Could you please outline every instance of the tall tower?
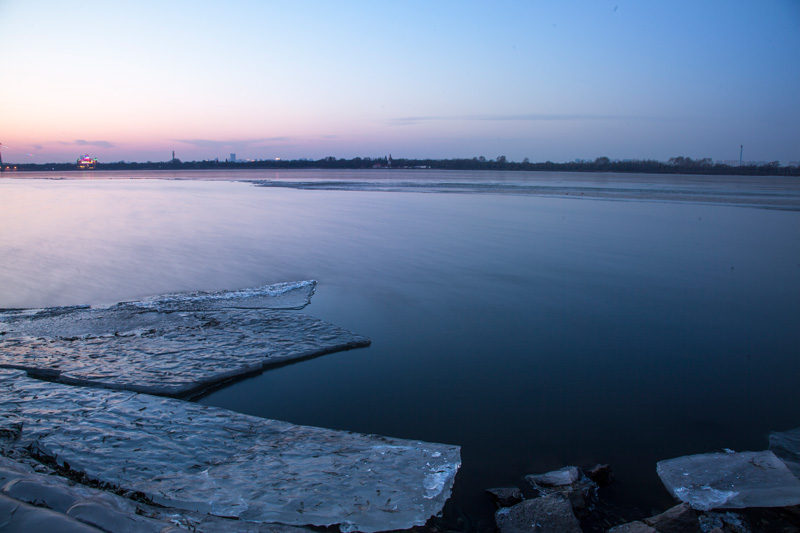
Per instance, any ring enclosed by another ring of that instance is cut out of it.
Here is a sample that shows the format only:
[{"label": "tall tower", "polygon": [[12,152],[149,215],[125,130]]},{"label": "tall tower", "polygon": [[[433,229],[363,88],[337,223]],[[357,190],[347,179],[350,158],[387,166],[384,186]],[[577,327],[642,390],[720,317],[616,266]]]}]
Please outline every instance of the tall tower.
[{"label": "tall tower", "polygon": [[743,145],[740,145],[740,151],[739,166],[742,166],[743,148]]},{"label": "tall tower", "polygon": [[[2,155],[0,152],[0,172],[4,171],[4,169],[2,161]],[[2,143],[0,143],[0,147],[2,147]]]}]

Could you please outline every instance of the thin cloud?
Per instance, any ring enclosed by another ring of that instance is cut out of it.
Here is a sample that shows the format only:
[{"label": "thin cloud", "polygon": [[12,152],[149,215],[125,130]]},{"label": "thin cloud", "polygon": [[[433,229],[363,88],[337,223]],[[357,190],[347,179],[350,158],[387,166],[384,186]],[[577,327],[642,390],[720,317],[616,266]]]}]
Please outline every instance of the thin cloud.
[{"label": "thin cloud", "polygon": [[441,116],[420,116],[400,117],[389,119],[385,121],[388,125],[395,126],[403,126],[414,125],[427,122],[454,121],[525,121],[529,122],[552,121],[574,121],[597,120],[623,120],[640,119],[645,117],[638,117],[622,115],[565,114],[530,113],[532,114],[487,114],[465,115]]},{"label": "thin cloud", "polygon": [[94,141],[89,141],[82,139],[77,139],[71,142],[65,141],[58,142],[63,145],[88,146],[104,148],[113,148],[117,146],[109,141],[100,140]]},{"label": "thin cloud", "polygon": [[433,121],[458,120],[458,117],[429,116],[413,116],[409,117],[401,117],[389,119],[385,123],[394,126],[400,126],[415,125],[421,123]]},{"label": "thin cloud", "polygon": [[237,139],[223,140],[201,139],[175,139],[175,141],[191,145],[198,148],[217,150],[233,148],[242,148],[261,144],[265,142],[279,142],[288,141],[290,138],[283,136],[271,137],[253,139]]}]

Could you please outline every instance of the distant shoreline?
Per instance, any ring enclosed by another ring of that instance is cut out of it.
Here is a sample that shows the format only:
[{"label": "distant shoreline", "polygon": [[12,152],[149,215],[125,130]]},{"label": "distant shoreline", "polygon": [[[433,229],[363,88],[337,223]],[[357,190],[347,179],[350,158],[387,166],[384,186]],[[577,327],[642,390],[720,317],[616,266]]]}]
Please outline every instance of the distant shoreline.
[{"label": "distant shoreline", "polygon": [[[613,173],[720,175],[781,176],[800,176],[800,166],[781,166],[777,161],[760,165],[733,165],[714,163],[709,159],[673,158],[668,162],[649,160],[626,160],[618,161],[600,158],[594,160],[563,163],[545,162],[511,162],[501,157],[496,160],[487,160],[479,158],[465,159],[411,159],[369,158],[337,159],[332,156],[318,160],[277,160],[227,161],[209,160],[184,162],[177,159],[160,162],[131,162],[97,163],[95,171],[123,170],[128,171],[177,170],[286,170],[291,169],[318,170],[414,170],[507,171]],[[44,164],[28,163],[3,163],[4,174],[32,171],[45,172],[94,171],[78,169],[76,163],[48,163]]]}]

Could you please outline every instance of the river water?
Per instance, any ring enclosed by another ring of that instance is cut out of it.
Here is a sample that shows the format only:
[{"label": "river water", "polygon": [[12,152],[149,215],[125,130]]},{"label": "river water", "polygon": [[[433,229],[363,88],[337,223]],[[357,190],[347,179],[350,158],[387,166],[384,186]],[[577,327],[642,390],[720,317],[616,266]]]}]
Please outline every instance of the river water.
[{"label": "river water", "polygon": [[7,174],[0,178],[0,307],[34,307],[75,304],[107,304],[166,292],[231,289],[312,278],[319,282],[312,304],[302,311],[372,338],[372,346],[279,368],[217,390],[198,400],[202,403],[296,423],[461,445],[463,462],[448,513],[476,523],[489,520],[492,507],[482,491],[488,487],[523,484],[522,476],[574,464],[585,467],[608,462],[617,476],[604,497],[632,504],[647,514],[671,504],[654,471],[657,460],[723,449],[758,450],[767,448],[767,434],[800,426],[800,364],[800,179],[762,178],[409,171],[214,172]]}]

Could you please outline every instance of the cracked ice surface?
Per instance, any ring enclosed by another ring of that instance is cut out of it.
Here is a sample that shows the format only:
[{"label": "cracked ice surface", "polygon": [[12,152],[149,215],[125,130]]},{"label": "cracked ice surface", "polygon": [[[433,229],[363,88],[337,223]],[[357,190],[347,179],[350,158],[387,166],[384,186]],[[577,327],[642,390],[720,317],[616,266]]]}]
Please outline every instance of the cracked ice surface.
[{"label": "cracked ice surface", "polygon": [[31,310],[9,310],[0,312],[0,367],[24,369],[32,375],[71,384],[89,385],[174,396],[188,395],[235,377],[260,371],[264,367],[370,344],[368,339],[307,315],[279,309],[302,307],[307,304],[314,290],[315,282],[307,281],[225,292],[173,294],[98,309],[80,306]]},{"label": "cracked ice surface", "polygon": [[0,370],[0,420],[23,423],[21,441],[32,442],[34,449],[73,470],[86,473],[90,478],[128,490],[141,491],[159,505],[258,522],[275,522],[293,525],[340,525],[342,530],[376,531],[402,529],[425,523],[430,516],[440,512],[450,493],[460,462],[459,447],[300,426],[250,416],[184,401],[128,392],[61,385],[28,378],[22,371]]},{"label": "cracked ice surface", "polygon": [[737,509],[753,507],[786,507],[800,504],[800,480],[793,476],[785,464],[771,451],[718,453],[691,455],[662,461],[657,464],[657,472],[668,491],[677,499],[690,504],[694,509],[705,510],[727,508]]}]

